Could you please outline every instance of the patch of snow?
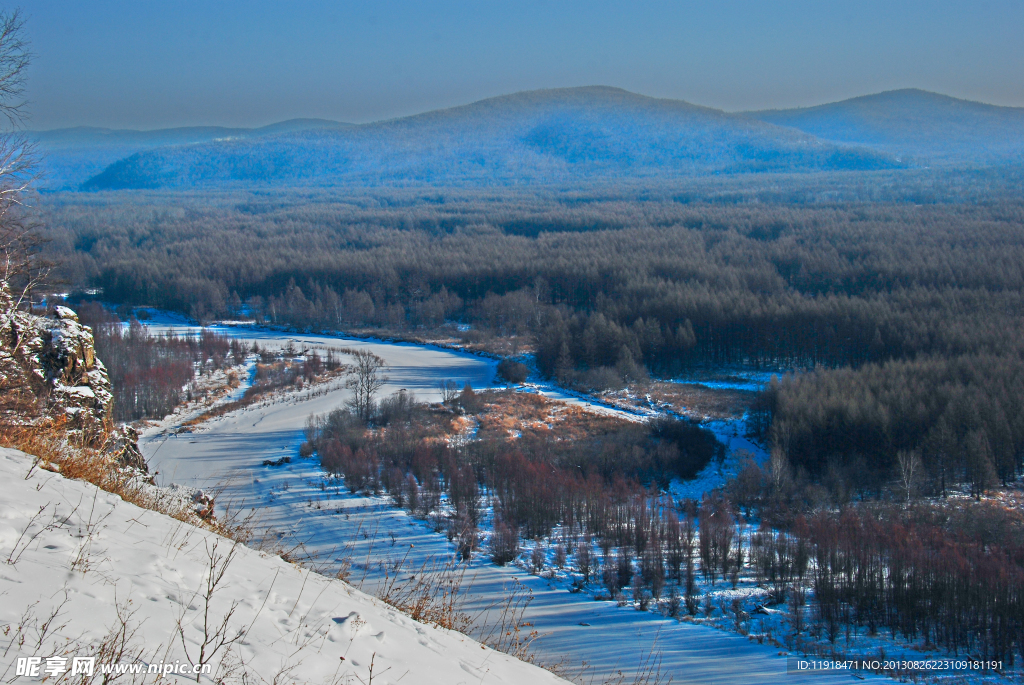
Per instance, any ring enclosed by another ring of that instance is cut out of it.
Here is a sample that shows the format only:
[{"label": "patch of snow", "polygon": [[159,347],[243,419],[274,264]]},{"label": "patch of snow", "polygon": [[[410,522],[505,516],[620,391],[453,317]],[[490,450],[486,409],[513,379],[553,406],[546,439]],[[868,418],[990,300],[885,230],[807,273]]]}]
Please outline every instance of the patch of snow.
[{"label": "patch of snow", "polygon": [[91,387],[85,386],[62,386],[58,389],[65,393],[74,395],[85,398],[95,398],[95,394]]},{"label": "patch of snow", "polygon": [[54,311],[55,315],[60,319],[66,319],[74,321],[78,320],[77,314],[70,308],[62,306],[55,306]]},{"label": "patch of snow", "polygon": [[760,390],[769,383],[773,375],[780,377],[788,372],[784,370],[756,371],[740,368],[725,368],[717,370],[713,373],[707,372],[687,375],[672,379],[667,382],[683,384],[697,385],[713,389],[729,389],[756,392]]},{"label": "patch of snow", "polygon": [[675,500],[688,499],[700,500],[705,494],[724,486],[726,482],[737,475],[748,459],[762,466],[769,456],[763,446],[742,434],[745,421],[729,421],[723,420],[707,422],[702,425],[712,431],[717,439],[726,446],[726,456],[720,464],[714,461],[706,465],[694,479],[686,481],[674,479],[670,485],[669,491]]},{"label": "patch of snow", "polygon": [[549,399],[579,407],[589,412],[613,416],[635,422],[643,422],[658,414],[656,412],[642,410],[630,411],[608,404],[593,396],[566,389],[555,384],[536,380],[521,384],[516,391],[539,394]]}]

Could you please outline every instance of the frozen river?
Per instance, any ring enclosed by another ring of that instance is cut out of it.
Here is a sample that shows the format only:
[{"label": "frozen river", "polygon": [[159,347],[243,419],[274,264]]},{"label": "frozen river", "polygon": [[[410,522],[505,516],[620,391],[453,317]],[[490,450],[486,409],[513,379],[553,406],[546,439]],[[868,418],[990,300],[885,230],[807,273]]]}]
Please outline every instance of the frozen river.
[{"label": "frozen river", "polygon": [[[341,406],[350,392],[337,382],[328,392],[313,396],[302,390],[209,420],[189,433],[175,433],[173,417],[145,431],[139,444],[160,484],[178,483],[208,488],[220,486],[219,506],[254,515],[263,529],[275,531],[283,546],[295,548],[297,556],[308,555],[324,573],[335,573],[344,557],[354,561],[350,581],[370,591],[380,574],[379,562],[407,556],[412,567],[432,557],[444,558],[452,554],[452,544],[424,523],[386,505],[382,499],[354,496],[325,480],[315,460],[297,458],[306,418]],[[741,636],[589,599],[586,594],[570,594],[567,578],[546,579],[528,575],[515,567],[496,567],[482,554],[469,563],[468,609],[475,613],[494,603],[515,578],[535,595],[526,617],[541,636],[535,645],[539,661],[555,663],[567,656],[566,668],[585,683],[631,682],[652,649],[660,654],[663,683],[709,683],[839,682],[851,680],[849,675],[786,675],[787,661],[776,648],[756,644]],[[427,402],[439,400],[438,381],[449,379],[486,388],[494,377],[495,361],[465,353],[420,345],[285,333],[229,326],[217,328],[217,332],[270,347],[368,349],[386,361],[389,380],[383,394],[406,388]],[[151,330],[185,332],[186,324],[171,321],[154,321]],[[280,467],[262,467],[263,460],[290,456],[293,462]],[[587,401],[568,396],[559,398],[586,406]]]},{"label": "frozen river", "polygon": [[[158,484],[176,483],[200,487],[251,476],[252,466],[268,458],[275,459],[285,454],[294,455],[303,438],[302,428],[310,414],[323,414],[344,405],[350,394],[342,382],[333,382],[326,393],[312,396],[307,392],[296,392],[206,422],[190,433],[175,434],[173,420],[146,432],[140,444],[152,471],[157,471]],[[488,387],[494,378],[496,362],[467,353],[418,345],[305,334],[290,334],[244,327],[218,326],[213,328],[216,332],[272,349],[319,350],[322,355],[329,347],[370,351],[385,360],[388,380],[379,393],[384,396],[405,388],[422,401],[440,401],[439,382],[452,379],[461,386],[468,382],[475,388]],[[190,325],[169,321],[159,321],[148,326],[152,332],[181,334],[198,330]]]}]

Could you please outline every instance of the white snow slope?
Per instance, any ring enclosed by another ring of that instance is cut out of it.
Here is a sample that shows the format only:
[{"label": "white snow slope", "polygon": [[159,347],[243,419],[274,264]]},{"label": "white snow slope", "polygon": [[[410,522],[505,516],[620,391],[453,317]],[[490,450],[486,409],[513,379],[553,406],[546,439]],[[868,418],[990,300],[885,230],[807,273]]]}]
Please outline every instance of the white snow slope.
[{"label": "white snow slope", "polygon": [[[0,520],[0,679],[4,682],[39,682],[41,678],[15,678],[17,657],[67,657],[93,655],[107,633],[118,626],[118,605],[134,635],[130,642],[144,663],[195,663],[203,638],[204,586],[209,570],[209,550],[224,556],[232,547],[230,540],[125,502],[88,484],[35,468],[29,475],[32,457],[11,449],[0,449],[0,478],[5,484]],[[213,655],[214,677],[232,664],[244,664],[249,682],[368,683],[373,665],[373,684],[564,683],[549,672],[486,648],[464,635],[426,626],[342,582],[309,572],[272,556],[239,546],[210,602],[209,625],[216,627],[234,606],[226,627],[229,638],[244,630],[244,637]],[[171,675],[165,682],[185,681],[184,677]],[[242,681],[238,669],[230,680]],[[27,639],[19,648],[19,634]]]}]

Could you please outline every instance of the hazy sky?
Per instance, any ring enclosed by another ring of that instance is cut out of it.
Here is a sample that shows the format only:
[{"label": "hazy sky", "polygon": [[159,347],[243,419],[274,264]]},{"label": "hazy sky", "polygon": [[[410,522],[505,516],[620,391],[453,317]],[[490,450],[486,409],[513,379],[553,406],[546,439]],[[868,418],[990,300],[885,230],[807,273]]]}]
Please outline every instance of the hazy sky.
[{"label": "hazy sky", "polygon": [[521,90],[599,84],[731,110],[809,105],[895,88],[915,87],[997,104],[1024,106],[1024,0],[725,0],[658,2],[411,1],[161,0],[29,0],[12,6],[22,8],[35,57],[29,74],[30,128],[43,129],[79,125],[144,128],[205,124],[255,126],[301,116],[360,122],[399,116]]}]

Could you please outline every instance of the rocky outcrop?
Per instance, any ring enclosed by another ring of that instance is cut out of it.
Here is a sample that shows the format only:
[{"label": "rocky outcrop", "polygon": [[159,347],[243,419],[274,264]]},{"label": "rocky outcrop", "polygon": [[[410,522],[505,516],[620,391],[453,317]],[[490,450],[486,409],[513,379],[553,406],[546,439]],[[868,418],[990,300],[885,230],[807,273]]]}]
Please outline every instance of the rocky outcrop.
[{"label": "rocky outcrop", "polygon": [[96,358],[92,329],[79,323],[77,315],[67,307],[55,307],[53,317],[32,317],[31,322],[35,334],[28,346],[51,393],[50,402],[52,410],[63,412],[75,426],[87,431],[106,428],[110,423],[113,397],[109,377],[101,361]]},{"label": "rocky outcrop", "polygon": [[112,453],[122,464],[146,471],[146,464],[137,446],[138,433],[130,426],[115,427],[111,418],[113,394],[107,370],[96,356],[93,333],[90,328],[80,323],[76,314],[69,308],[58,306],[47,317],[7,309],[0,318],[0,390],[7,398],[3,411],[5,421],[59,424],[80,437],[86,443]]},{"label": "rocky outcrop", "polygon": [[135,428],[127,424],[122,424],[113,428],[106,436],[105,450],[113,456],[123,465],[137,469],[144,473],[148,473],[148,467],[138,445],[139,435]]}]

